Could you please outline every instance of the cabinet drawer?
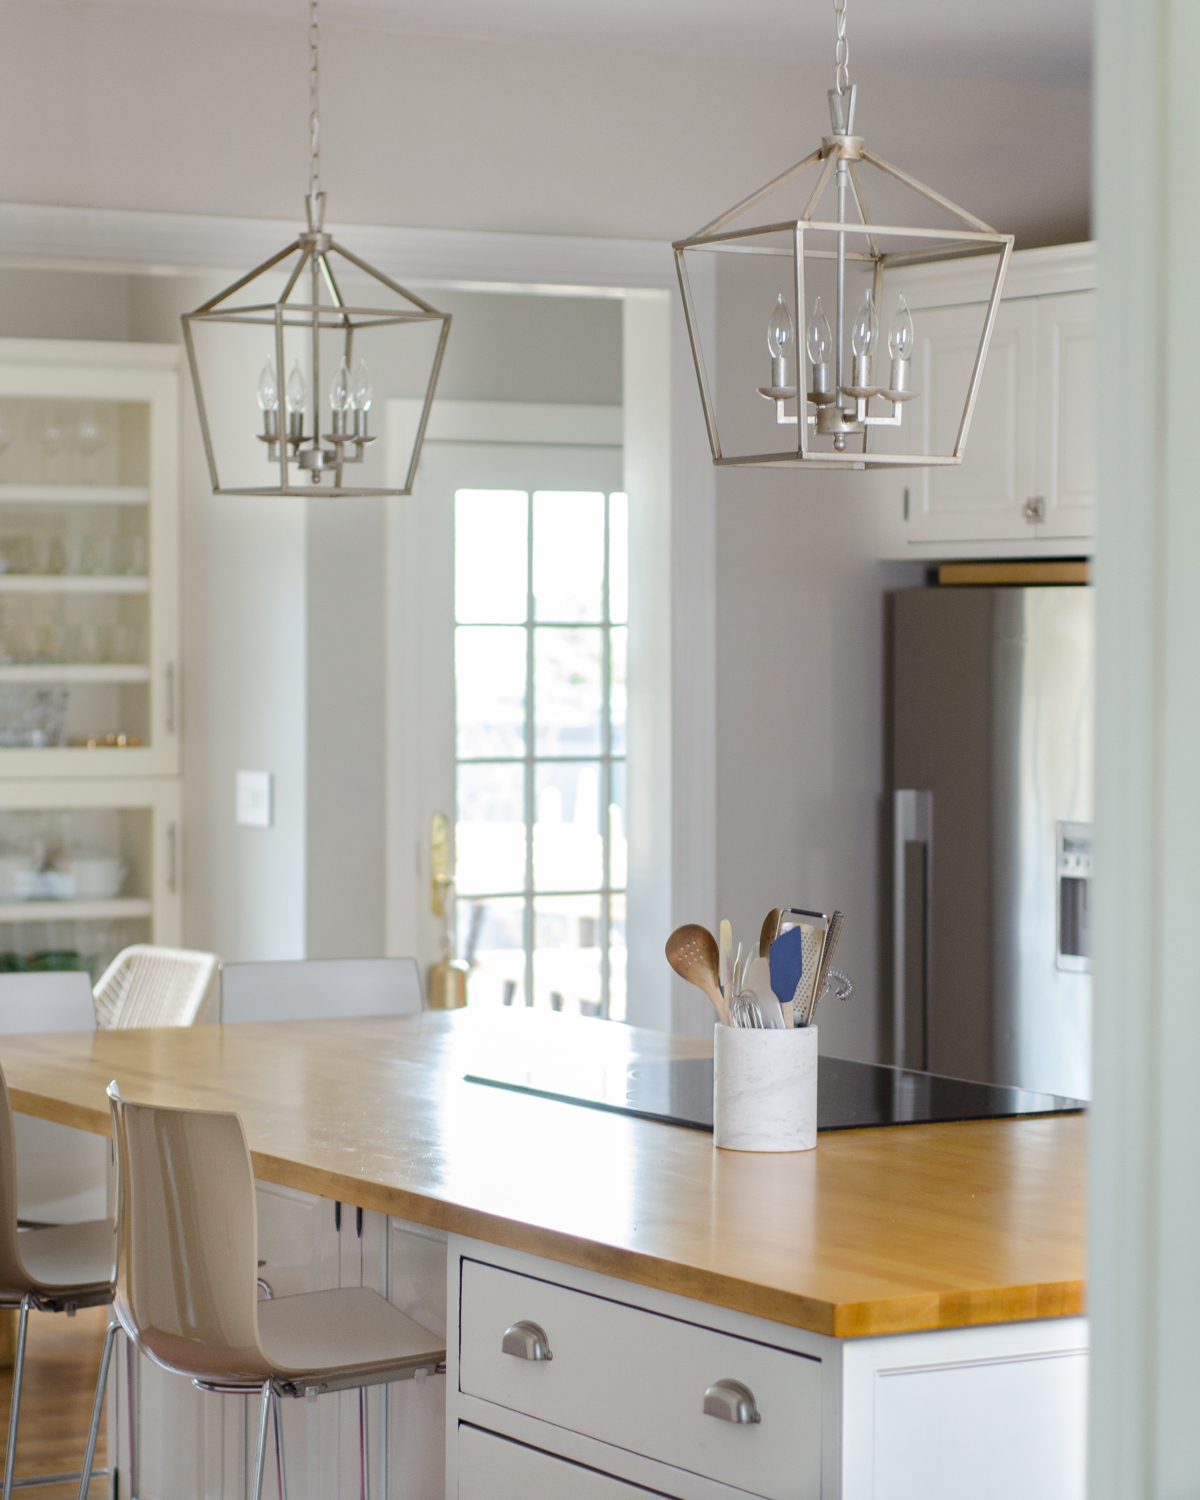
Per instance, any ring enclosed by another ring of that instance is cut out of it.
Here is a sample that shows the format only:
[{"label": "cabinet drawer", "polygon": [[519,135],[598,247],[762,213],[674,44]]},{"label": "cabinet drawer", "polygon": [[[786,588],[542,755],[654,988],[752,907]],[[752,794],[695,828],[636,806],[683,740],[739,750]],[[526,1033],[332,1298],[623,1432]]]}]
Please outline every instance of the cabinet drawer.
[{"label": "cabinet drawer", "polygon": [[458,1429],[458,1500],[645,1500],[661,1495],[594,1470],[465,1424]]},{"label": "cabinet drawer", "polygon": [[[820,1487],[821,1361],[465,1258],[461,1261],[460,1388],[463,1392],[663,1462],[775,1500],[816,1500]],[[752,1391],[762,1420],[742,1425],[703,1413],[705,1390],[719,1380],[737,1380]],[[520,1320],[535,1323],[547,1334],[552,1360],[528,1360],[502,1351],[505,1331]]]}]

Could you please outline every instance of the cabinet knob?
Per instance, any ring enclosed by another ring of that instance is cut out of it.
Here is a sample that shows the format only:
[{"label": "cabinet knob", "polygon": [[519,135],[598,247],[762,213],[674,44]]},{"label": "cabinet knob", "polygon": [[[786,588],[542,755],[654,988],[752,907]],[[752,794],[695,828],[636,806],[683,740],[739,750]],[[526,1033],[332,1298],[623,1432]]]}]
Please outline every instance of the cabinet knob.
[{"label": "cabinet knob", "polygon": [[1028,523],[1035,524],[1044,522],[1046,518],[1044,497],[1037,496],[1027,499],[1023,507],[1023,516]]},{"label": "cabinet knob", "polygon": [[521,1320],[505,1329],[502,1343],[502,1352],[524,1360],[537,1361],[550,1361],[553,1357],[545,1331],[537,1324],[531,1321]]},{"label": "cabinet knob", "polygon": [[707,1389],[704,1396],[703,1413],[720,1419],[738,1424],[756,1424],[761,1422],[754,1395],[747,1386],[735,1380],[721,1379]]}]

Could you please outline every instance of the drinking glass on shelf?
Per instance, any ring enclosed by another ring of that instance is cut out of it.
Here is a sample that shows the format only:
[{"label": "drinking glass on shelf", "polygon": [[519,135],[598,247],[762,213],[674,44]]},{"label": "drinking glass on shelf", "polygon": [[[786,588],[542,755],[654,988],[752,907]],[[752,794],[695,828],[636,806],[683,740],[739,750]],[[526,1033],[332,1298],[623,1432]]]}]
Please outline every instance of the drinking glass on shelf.
[{"label": "drinking glass on shelf", "polygon": [[13,425],[10,413],[6,406],[0,406],[0,456],[4,453],[10,445],[13,435]]},{"label": "drinking glass on shelf", "polygon": [[98,456],[108,444],[108,424],[99,410],[93,407],[85,407],[76,425],[75,442],[80,458],[80,472],[82,483],[93,484],[98,482]]},{"label": "drinking glass on shelf", "polygon": [[145,576],[147,569],[147,555],[146,538],[140,534],[115,538],[114,572],[127,576]]},{"label": "drinking glass on shelf", "polygon": [[29,565],[27,571],[41,575],[53,575],[62,573],[66,561],[61,539],[54,533],[36,533],[28,539],[29,547]]},{"label": "drinking glass on shelf", "polygon": [[82,664],[94,664],[103,660],[100,627],[90,622],[79,625],[78,650],[77,661]]},{"label": "drinking glass on shelf", "polygon": [[64,483],[64,456],[68,441],[67,429],[61,413],[55,407],[48,407],[45,411],[38,439],[43,453],[43,477],[47,483]]}]

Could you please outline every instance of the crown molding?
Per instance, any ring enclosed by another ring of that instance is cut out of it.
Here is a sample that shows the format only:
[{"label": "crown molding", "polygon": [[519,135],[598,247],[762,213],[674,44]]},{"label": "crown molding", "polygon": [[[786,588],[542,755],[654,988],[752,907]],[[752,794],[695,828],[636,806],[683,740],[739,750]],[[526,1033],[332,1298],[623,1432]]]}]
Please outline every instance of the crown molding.
[{"label": "crown molding", "polygon": [[[328,227],[359,255],[401,283],[449,288],[614,296],[625,288],[673,287],[675,274],[669,244],[651,241],[333,224]],[[166,275],[200,272],[234,275],[270,257],[300,231],[298,222],[8,203],[0,205],[0,265]]]}]

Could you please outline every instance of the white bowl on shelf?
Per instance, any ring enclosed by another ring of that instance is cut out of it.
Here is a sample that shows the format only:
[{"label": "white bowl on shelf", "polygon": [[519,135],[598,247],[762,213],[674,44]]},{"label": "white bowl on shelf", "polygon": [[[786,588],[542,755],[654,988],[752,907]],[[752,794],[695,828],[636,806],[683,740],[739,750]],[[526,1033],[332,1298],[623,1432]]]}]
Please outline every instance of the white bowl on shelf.
[{"label": "white bowl on shelf", "polygon": [[71,882],[71,894],[57,899],[73,899],[83,901],[99,901],[113,899],[118,895],[128,871],[117,857],[86,853],[80,853],[56,859],[54,871],[46,872]]}]

